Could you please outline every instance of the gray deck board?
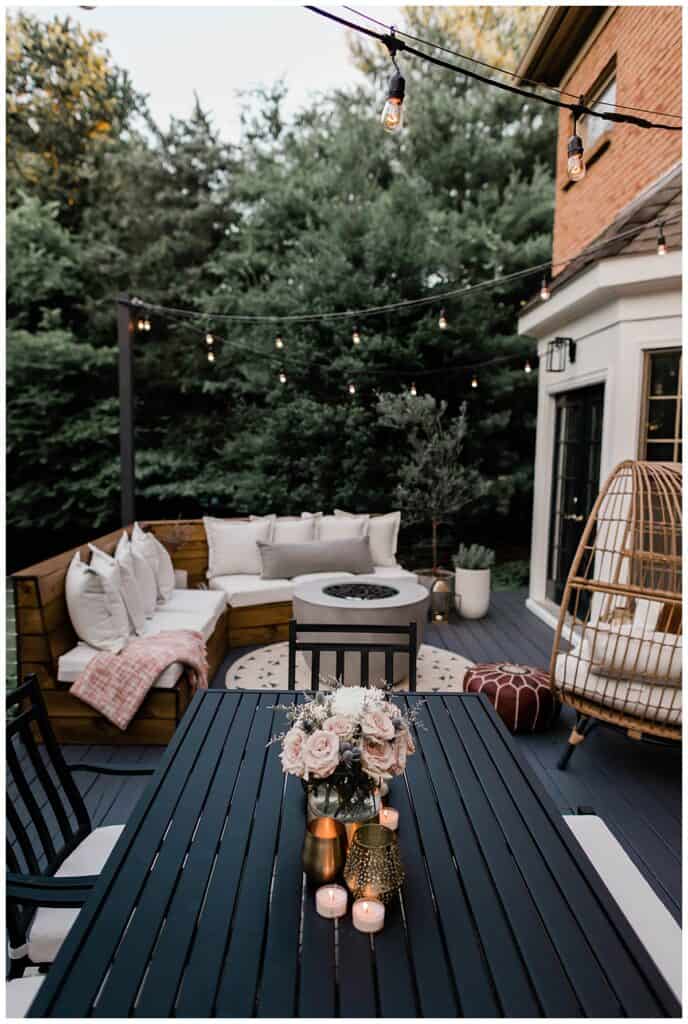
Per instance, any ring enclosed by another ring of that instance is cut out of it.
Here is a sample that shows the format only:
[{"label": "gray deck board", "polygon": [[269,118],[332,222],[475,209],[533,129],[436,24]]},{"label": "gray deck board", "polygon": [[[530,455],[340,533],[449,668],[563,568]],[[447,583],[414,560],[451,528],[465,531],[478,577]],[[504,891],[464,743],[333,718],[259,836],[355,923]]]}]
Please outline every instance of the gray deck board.
[{"label": "gray deck board", "polygon": [[[558,770],[555,764],[572,725],[572,713],[565,708],[557,725],[547,733],[517,737],[518,745],[562,813],[575,813],[580,808],[591,809],[603,819],[672,914],[680,921],[681,893],[681,759],[678,750],[634,741],[603,727],[597,728],[577,751],[566,773]],[[474,662],[511,661],[547,669],[553,636],[549,627],[525,609],[525,591],[494,593],[490,610],[486,619],[471,622],[454,618],[449,624],[427,626],[424,642],[460,653]],[[147,778],[120,779],[100,776],[76,775],[95,825],[124,823],[147,784]],[[142,746],[123,748],[101,747],[65,747],[67,759],[137,761],[154,766],[164,748]],[[247,647],[229,652],[211,684],[222,688],[229,664],[247,652]]]}]

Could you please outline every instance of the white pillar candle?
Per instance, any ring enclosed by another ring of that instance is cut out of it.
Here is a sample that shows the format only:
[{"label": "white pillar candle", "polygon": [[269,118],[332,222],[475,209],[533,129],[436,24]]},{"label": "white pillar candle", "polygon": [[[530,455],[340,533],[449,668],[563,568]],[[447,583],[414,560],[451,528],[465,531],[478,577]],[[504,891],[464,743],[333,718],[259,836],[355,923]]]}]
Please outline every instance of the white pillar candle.
[{"label": "white pillar candle", "polygon": [[398,828],[399,818],[399,813],[396,809],[389,807],[382,807],[379,813],[379,820],[380,824],[392,830],[396,830]]},{"label": "white pillar candle", "polygon": [[337,884],[321,886],[316,892],[316,909],[318,914],[325,918],[339,918],[346,914],[348,898],[347,889]]},{"label": "white pillar candle", "polygon": [[385,913],[385,908],[382,902],[371,899],[368,900],[363,899],[354,901],[352,915],[354,927],[361,932],[370,933],[375,933],[381,931],[384,925]]}]

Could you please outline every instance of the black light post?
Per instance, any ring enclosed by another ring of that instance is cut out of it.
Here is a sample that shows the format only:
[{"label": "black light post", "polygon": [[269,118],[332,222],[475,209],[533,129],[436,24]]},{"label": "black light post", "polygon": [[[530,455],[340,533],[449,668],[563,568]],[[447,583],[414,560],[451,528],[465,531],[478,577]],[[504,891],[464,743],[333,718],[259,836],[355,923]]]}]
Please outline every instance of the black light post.
[{"label": "black light post", "polygon": [[133,344],[134,326],[131,314],[129,295],[120,295],[117,300],[118,368],[120,423],[120,481],[122,526],[133,522],[135,518],[135,464],[134,441],[134,393],[133,370]]}]

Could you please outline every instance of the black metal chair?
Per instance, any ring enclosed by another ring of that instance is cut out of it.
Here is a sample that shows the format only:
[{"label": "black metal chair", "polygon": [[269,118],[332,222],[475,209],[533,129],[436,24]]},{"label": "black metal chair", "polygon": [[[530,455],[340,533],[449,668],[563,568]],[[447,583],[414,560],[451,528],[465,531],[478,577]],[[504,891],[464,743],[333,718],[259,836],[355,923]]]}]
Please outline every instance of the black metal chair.
[{"label": "black metal chair", "polygon": [[[409,654],[409,692],[416,692],[417,630],[417,625],[414,621],[404,626],[379,625],[303,624],[292,618],[289,624],[288,689],[294,690],[296,679],[296,651],[310,652],[311,656],[311,690],[319,691],[320,659],[322,653],[334,653],[336,658],[335,676],[340,682],[344,682],[345,654],[359,652],[361,659],[360,677],[362,686],[367,687],[369,683],[370,668],[369,657],[371,653],[385,653],[385,687],[390,690],[394,684],[394,654]],[[298,640],[298,634],[316,634],[329,633],[359,635],[376,635],[392,637],[407,636],[408,642],[401,642],[397,639],[378,643],[334,640],[330,641]]]},{"label": "black metal chair", "polygon": [[[99,829],[93,828],[85,803],[73,778],[73,772],[80,771],[117,775],[139,776],[152,774],[153,768],[81,763],[68,765],[53,733],[37,677],[30,674],[19,687],[7,695],[6,757],[7,869],[7,927],[9,938],[10,978],[20,977],[27,966],[44,966],[52,962],[75,917],[64,910],[81,907],[97,879],[97,875],[122,830],[118,826]],[[42,918],[49,937],[41,939],[32,935],[40,907],[56,913]],[[82,865],[95,864],[95,872],[76,874],[67,860]],[[53,953],[32,956],[32,945],[43,950],[56,946]]]}]

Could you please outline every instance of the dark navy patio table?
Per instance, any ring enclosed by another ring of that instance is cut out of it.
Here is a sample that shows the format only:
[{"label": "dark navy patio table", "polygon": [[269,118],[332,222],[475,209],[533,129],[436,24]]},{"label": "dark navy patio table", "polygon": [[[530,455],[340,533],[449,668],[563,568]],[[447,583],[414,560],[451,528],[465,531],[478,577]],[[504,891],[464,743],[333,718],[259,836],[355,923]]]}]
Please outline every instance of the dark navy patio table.
[{"label": "dark navy patio table", "polygon": [[[416,731],[417,754],[408,761],[406,777],[391,784],[390,803],[400,811],[399,839],[407,877],[400,897],[388,908],[385,930],[372,937],[353,930],[350,914],[335,924],[316,915],[312,890],[303,880],[300,861],[305,819],[303,790],[298,780],[282,776],[277,746],[266,746],[270,736],[284,730],[284,715],[273,706],[304,698],[293,693],[208,691],[195,697],[31,1008],[33,1017],[181,1017],[648,1016],[679,1015],[678,1004],[488,702],[480,695],[431,695],[420,713],[425,726]],[[414,706],[422,696],[395,698]]]}]

